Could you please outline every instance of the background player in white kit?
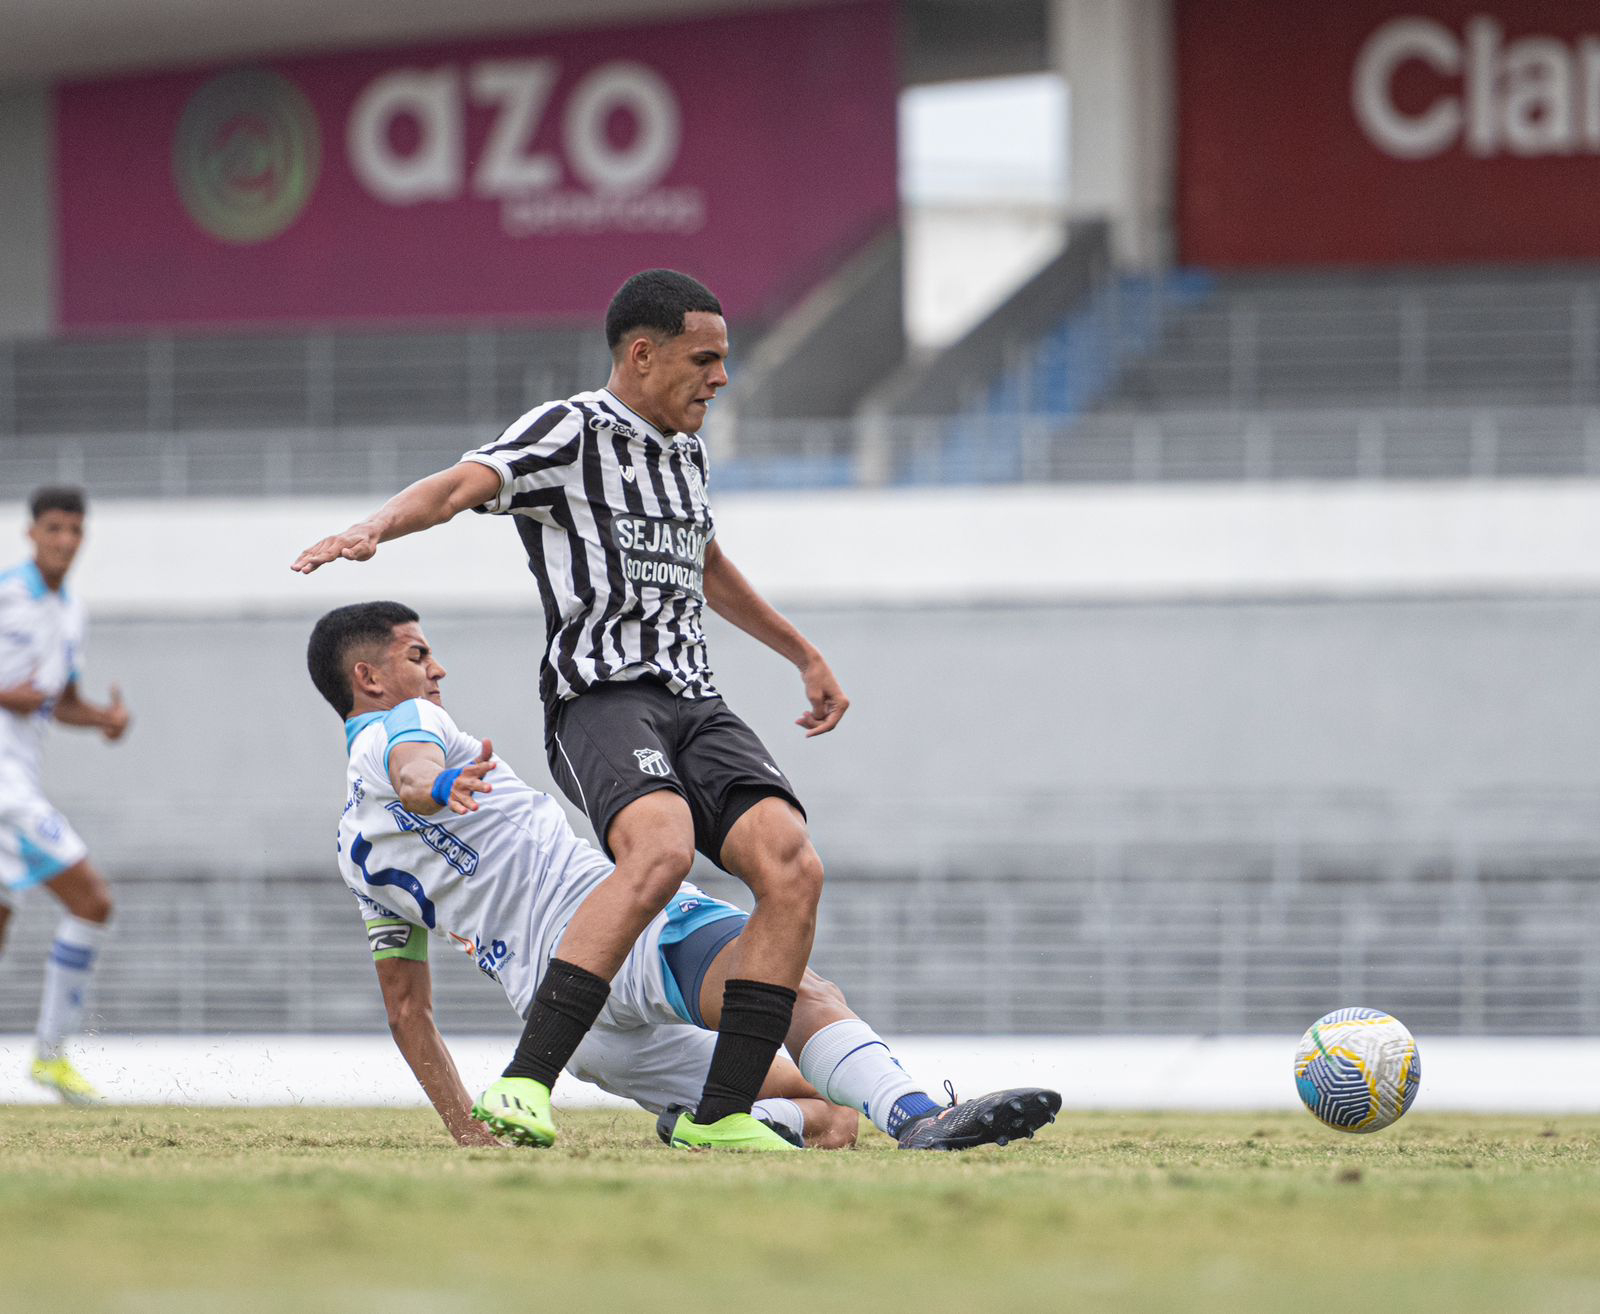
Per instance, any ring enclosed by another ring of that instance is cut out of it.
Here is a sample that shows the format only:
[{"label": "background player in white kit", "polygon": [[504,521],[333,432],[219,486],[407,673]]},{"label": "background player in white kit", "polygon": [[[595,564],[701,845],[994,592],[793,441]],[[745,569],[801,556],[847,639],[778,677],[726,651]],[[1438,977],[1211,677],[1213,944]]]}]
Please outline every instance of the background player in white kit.
[{"label": "background player in white kit", "polygon": [[[395,602],[372,602],[335,609],[317,623],[307,649],[312,681],[344,719],[349,757],[346,804],[339,830],[339,869],[361,906],[396,1042],[452,1134],[464,1144],[490,1139],[476,1119],[524,1144],[549,1144],[555,1136],[529,1137],[523,1117],[504,1118],[490,1093],[475,1108],[432,1021],[427,933],[452,941],[503,987],[518,1015],[525,1015],[573,912],[612,869],[610,861],[575,835],[555,799],[533,789],[493,757],[492,746],[460,731],[439,703],[443,675],[414,612]],[[821,1145],[851,1144],[859,1110],[908,1148],[954,1149],[1030,1135],[1060,1109],[1059,1094],[1033,1089],[1002,1092],[940,1110],[831,984],[807,972],[787,1041],[800,1066],[779,1054],[766,1076],[745,1149],[784,1150],[796,1147],[777,1127]],[[746,913],[684,883],[666,910],[652,920],[619,971],[603,1012],[569,1062],[568,1071],[663,1115],[658,1128],[670,1145],[697,1144],[680,1113],[701,1091],[716,1040],[711,1031]]]},{"label": "background player in white kit", "polygon": [[85,499],[77,488],[42,488],[30,497],[32,559],[0,574],[0,943],[4,937],[12,900],[23,890],[43,884],[65,908],[47,959],[31,1077],[70,1102],[92,1102],[99,1097],[65,1054],[65,1041],[81,1027],[88,988],[113,905],[104,881],[88,860],[86,845],[44,796],[40,784],[43,739],[47,722],[97,729],[111,742],[124,735],[130,719],[115,685],[105,707],[85,700],[78,689],[86,620],[80,603],[64,589],[65,578],[84,539]]}]

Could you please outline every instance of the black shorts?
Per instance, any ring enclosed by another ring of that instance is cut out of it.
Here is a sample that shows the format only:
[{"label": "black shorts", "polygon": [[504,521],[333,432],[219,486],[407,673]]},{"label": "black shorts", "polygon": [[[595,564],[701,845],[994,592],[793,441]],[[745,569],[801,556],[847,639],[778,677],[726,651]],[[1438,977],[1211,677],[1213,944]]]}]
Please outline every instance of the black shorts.
[{"label": "black shorts", "polygon": [[756,803],[767,797],[781,797],[805,813],[789,782],[754,732],[719,698],[680,698],[659,681],[650,678],[603,684],[557,706],[546,751],[554,779],[570,800],[585,812],[609,857],[608,829],[617,814],[632,801],[657,790],[670,789],[684,797],[692,814],[696,848],[721,867],[721,849],[734,823]]}]

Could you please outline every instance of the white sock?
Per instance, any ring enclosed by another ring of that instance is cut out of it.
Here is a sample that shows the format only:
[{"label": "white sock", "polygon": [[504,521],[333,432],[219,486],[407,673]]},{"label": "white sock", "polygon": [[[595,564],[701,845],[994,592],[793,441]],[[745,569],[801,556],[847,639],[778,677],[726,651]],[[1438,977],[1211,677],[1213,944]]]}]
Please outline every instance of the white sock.
[{"label": "white sock", "polygon": [[100,945],[107,930],[106,924],[89,922],[68,914],[60,922],[46,962],[43,993],[36,1036],[38,1056],[43,1059],[58,1058],[66,1039],[81,1029],[87,995]]},{"label": "white sock", "polygon": [[787,1098],[770,1098],[756,1101],[752,1109],[753,1114],[792,1131],[804,1139],[804,1115],[798,1104]]},{"label": "white sock", "polygon": [[921,1085],[905,1073],[886,1044],[864,1021],[849,1018],[820,1029],[804,1046],[798,1064],[803,1075],[828,1101],[858,1109],[885,1133],[894,1137],[906,1122],[938,1109]]}]

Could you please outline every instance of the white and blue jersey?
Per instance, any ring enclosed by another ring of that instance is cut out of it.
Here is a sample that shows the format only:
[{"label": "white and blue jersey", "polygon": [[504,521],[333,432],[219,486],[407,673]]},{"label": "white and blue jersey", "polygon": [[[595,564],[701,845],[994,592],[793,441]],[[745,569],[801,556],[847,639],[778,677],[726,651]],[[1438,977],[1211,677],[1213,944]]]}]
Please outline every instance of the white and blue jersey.
[{"label": "white and blue jersey", "polygon": [[[579,904],[613,869],[604,855],[576,835],[556,799],[529,786],[500,758],[486,778],[493,790],[474,795],[479,810],[461,816],[445,808],[422,818],[403,808],[389,778],[389,754],[399,743],[428,742],[443,750],[446,770],[477,761],[482,742],[460,730],[439,705],[421,699],[347,720],[347,799],[339,830],[339,865],[344,881],[355,894],[372,944],[380,944],[386,922],[405,921],[471,954],[481,970],[498,981],[518,1014],[526,1017],[538,982]],[[672,1103],[692,1103],[699,1093],[715,1036],[699,1029],[698,987],[711,960],[743,926],[745,913],[685,883],[667,908],[651,921],[612,982],[612,992],[595,1026],[567,1067],[576,1075],[658,1111]]]},{"label": "white and blue jersey", "polygon": [[0,688],[31,684],[48,696],[38,711],[26,715],[0,710],[0,897],[46,881],[82,860],[88,850],[63,816],[52,807],[40,789],[43,740],[57,701],[68,686],[78,680],[86,619],[80,603],[64,590],[49,590],[35,562],[29,561],[0,573]]},{"label": "white and blue jersey", "polygon": [[32,716],[0,711],[0,768],[16,767],[37,782],[42,762],[42,746],[45,729],[64,690],[79,678],[85,623],[82,605],[64,589],[49,590],[35,562],[29,561],[0,573],[0,687],[7,688],[30,683],[47,695],[47,702]]},{"label": "white and blue jersey", "polygon": [[[471,954],[482,971],[500,982],[517,1013],[525,1015],[546,964],[580,903],[613,869],[608,859],[576,835],[556,799],[529,786],[501,759],[486,778],[492,791],[473,795],[479,810],[461,816],[445,808],[421,817],[402,806],[389,775],[389,755],[400,743],[427,742],[443,751],[446,769],[465,767],[478,759],[482,742],[460,730],[442,707],[420,698],[347,720],[347,799],[339,830],[339,866],[368,924],[399,918]],[[701,928],[744,914],[688,884],[650,925],[615,982],[609,1008],[619,1019],[698,1022],[698,1012],[675,977],[681,970],[692,994],[700,962],[679,966],[679,945],[707,939]]]},{"label": "white and blue jersey", "polygon": [[389,777],[389,756],[395,746],[419,741],[442,749],[447,769],[466,767],[478,758],[482,742],[460,730],[442,707],[418,698],[384,712],[367,713],[347,720],[347,799],[338,837],[340,871],[370,923],[392,916],[414,924],[470,954],[485,973],[501,983],[517,1012],[525,1014],[551,951],[582,900],[611,871],[611,863],[576,836],[556,800],[526,784],[502,761],[487,776],[492,792],[475,795],[479,810],[461,816],[445,808],[426,816],[414,815],[401,804]]}]

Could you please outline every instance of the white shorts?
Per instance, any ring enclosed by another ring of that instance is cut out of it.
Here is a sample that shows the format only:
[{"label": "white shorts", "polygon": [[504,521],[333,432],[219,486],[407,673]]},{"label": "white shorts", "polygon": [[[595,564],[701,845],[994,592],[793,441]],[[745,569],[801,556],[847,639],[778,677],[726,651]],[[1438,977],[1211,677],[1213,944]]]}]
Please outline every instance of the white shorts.
[{"label": "white shorts", "polygon": [[10,903],[15,894],[49,880],[87,857],[87,847],[65,819],[32,783],[12,772],[0,772],[0,903]]},{"label": "white shorts", "polygon": [[701,1097],[717,1034],[682,1022],[625,1028],[608,1023],[603,1017],[587,1035],[565,1068],[568,1074],[659,1114],[671,1105],[694,1107]]},{"label": "white shorts", "polygon": [[[598,1021],[626,1030],[649,1025],[700,1024],[697,993],[700,980],[711,959],[742,929],[749,914],[685,882],[668,906],[648,924],[611,983],[611,993]],[[551,955],[559,957],[559,943]],[[686,979],[681,987],[677,977],[681,975]]]},{"label": "white shorts", "polygon": [[699,980],[721,949],[742,929],[748,914],[685,883],[668,907],[651,922],[613,980],[608,1003],[566,1067],[570,1074],[659,1113],[671,1104],[693,1106],[701,1094],[716,1038],[715,1032],[702,1029],[697,997]]}]

